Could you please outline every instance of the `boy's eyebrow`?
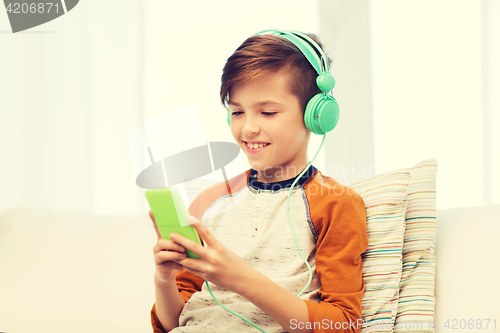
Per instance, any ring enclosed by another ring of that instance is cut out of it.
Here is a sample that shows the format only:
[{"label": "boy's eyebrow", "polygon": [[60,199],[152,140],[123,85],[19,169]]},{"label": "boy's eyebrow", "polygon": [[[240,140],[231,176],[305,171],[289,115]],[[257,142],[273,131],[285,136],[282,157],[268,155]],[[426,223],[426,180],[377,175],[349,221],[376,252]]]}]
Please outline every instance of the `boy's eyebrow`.
[{"label": "boy's eyebrow", "polygon": [[[265,100],[267,101],[263,101],[253,104],[253,107],[259,107],[267,105],[283,105],[285,104],[274,101],[270,100]],[[229,105],[238,106],[236,107],[241,107],[241,104],[230,100],[226,103]]]},{"label": "boy's eyebrow", "polygon": [[230,100],[228,100],[227,103],[228,105],[241,106],[239,103],[233,102]]}]

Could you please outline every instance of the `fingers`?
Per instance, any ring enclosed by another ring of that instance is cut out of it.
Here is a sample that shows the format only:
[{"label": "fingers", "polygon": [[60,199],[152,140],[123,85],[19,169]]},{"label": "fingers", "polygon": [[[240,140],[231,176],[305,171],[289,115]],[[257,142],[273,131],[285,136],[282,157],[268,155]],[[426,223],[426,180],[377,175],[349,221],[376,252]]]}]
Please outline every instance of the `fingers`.
[{"label": "fingers", "polygon": [[169,240],[163,239],[159,239],[153,248],[153,251],[155,254],[161,251],[168,251],[185,252],[186,248],[176,243]]},{"label": "fingers", "polygon": [[187,254],[185,252],[167,251],[160,251],[155,254],[154,258],[156,265],[160,265],[166,262],[175,262],[180,261],[187,258]]},{"label": "fingers", "polygon": [[[190,215],[187,220],[190,225],[197,231],[198,235],[202,237],[206,245],[213,249],[219,248],[220,243],[206,227],[200,223],[198,219],[194,216]],[[175,242],[179,244],[190,250],[202,259],[206,257],[206,253],[207,249],[203,246],[183,236],[176,233],[170,233],[170,239]]]},{"label": "fingers", "polygon": [[[164,239],[160,239],[153,248],[154,258],[156,265],[160,265],[166,262],[173,262],[185,259],[187,256],[184,247],[169,240]],[[177,263],[173,266],[182,266]],[[177,267],[175,269],[182,269],[184,268]]]},{"label": "fingers", "polygon": [[176,262],[180,264],[184,268],[191,272],[192,273],[201,277],[205,279],[207,273],[212,273],[213,271],[213,267],[202,260],[190,258],[187,258]]},{"label": "fingers", "polygon": [[177,233],[174,232],[170,234],[170,239],[174,242],[180,245],[196,254],[198,257],[203,258],[206,250],[203,246],[190,239],[187,238]]},{"label": "fingers", "polygon": [[218,241],[209,230],[209,229],[204,226],[197,218],[191,215],[190,215],[187,220],[190,225],[195,228],[198,234],[204,239],[207,244],[213,247]]},{"label": "fingers", "polygon": [[[179,265],[184,269],[186,269],[190,272],[206,280],[207,275],[205,273],[202,269],[202,268],[197,266],[196,264],[192,264],[192,262],[200,261],[197,259],[192,259],[188,258],[181,261],[179,261]],[[195,267],[199,269],[197,269],[193,268]]]}]

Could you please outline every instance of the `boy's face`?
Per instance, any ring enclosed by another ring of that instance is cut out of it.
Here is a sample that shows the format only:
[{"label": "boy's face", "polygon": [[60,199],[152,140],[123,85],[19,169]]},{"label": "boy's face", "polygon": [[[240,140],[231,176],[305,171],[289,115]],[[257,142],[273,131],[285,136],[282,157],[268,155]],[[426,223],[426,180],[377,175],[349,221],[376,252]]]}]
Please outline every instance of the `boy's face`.
[{"label": "boy's face", "polygon": [[[310,134],[305,126],[303,118],[303,111],[300,106],[298,98],[290,92],[287,83],[289,74],[281,72],[267,74],[248,83],[234,86],[230,89],[228,103],[232,113],[231,118],[231,129],[233,137],[246,154],[250,165],[253,169],[266,172],[257,176],[259,181],[269,183],[289,179],[299,174],[307,164],[307,150]],[[263,143],[268,145],[261,148],[250,148],[246,143]]]}]

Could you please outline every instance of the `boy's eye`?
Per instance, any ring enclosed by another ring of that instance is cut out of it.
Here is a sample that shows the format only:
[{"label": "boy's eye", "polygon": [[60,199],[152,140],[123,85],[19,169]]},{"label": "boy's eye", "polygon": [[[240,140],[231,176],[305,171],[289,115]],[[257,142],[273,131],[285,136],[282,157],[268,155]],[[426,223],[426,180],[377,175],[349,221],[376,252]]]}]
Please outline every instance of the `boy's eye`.
[{"label": "boy's eye", "polygon": [[[262,114],[267,116],[271,116],[277,113],[278,112],[262,112]],[[232,116],[236,116],[243,113],[244,112],[239,111],[235,111],[231,113]]]}]

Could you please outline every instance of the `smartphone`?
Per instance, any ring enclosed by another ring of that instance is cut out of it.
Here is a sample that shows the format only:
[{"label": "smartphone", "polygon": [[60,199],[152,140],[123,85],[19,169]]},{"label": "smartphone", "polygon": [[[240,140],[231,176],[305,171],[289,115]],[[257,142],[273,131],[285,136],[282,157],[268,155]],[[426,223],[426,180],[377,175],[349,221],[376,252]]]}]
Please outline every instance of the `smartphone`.
[{"label": "smartphone", "polygon": [[[162,238],[170,240],[170,233],[175,232],[187,238],[192,240],[201,245],[201,241],[197,232],[187,221],[189,214],[177,188],[173,187],[167,187],[163,189],[148,189],[145,194],[151,208],[152,214]],[[198,259],[200,259],[197,255],[186,248],[187,257]]]}]

